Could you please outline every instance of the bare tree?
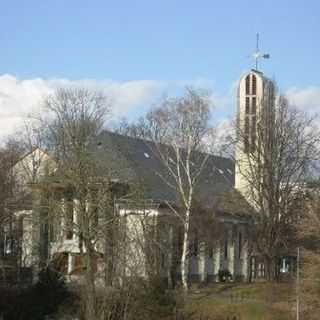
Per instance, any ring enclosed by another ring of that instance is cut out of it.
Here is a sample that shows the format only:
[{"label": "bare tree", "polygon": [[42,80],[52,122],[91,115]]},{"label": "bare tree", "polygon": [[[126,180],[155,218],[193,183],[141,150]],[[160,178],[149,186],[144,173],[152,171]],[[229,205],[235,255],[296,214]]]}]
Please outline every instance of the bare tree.
[{"label": "bare tree", "polygon": [[239,156],[236,160],[237,169],[245,183],[245,187],[241,190],[254,209],[255,229],[254,227],[256,248],[264,260],[268,278],[273,279],[277,277],[276,264],[280,256],[289,252],[293,231],[293,221],[295,221],[296,210],[294,210],[299,198],[304,196],[305,183],[310,174],[314,160],[318,159],[318,149],[319,137],[315,125],[315,119],[308,116],[304,113],[290,106],[286,98],[281,95],[277,100],[274,110],[262,110],[253,126],[249,135],[248,126],[240,121],[236,124],[237,138],[235,142],[236,152]]},{"label": "bare tree", "polygon": [[191,214],[192,207],[194,203],[194,197],[199,177],[206,164],[209,155],[200,152],[203,148],[204,138],[208,131],[208,123],[210,115],[210,100],[207,94],[190,88],[188,88],[182,97],[171,98],[167,98],[162,101],[159,106],[148,113],[144,120],[139,123],[143,123],[142,137],[154,142],[150,145],[154,154],[161,160],[164,168],[164,172],[156,172],[173,191],[177,196],[177,204],[167,203],[172,212],[181,224],[183,232],[183,243],[180,261],[181,269],[182,283],[184,290],[188,290],[188,268],[189,246]]},{"label": "bare tree", "polygon": [[20,178],[26,183],[36,183],[42,174],[43,177],[44,172],[41,172],[45,166],[44,167],[44,162],[48,160],[48,156],[46,153],[46,146],[45,135],[43,134],[41,124],[38,119],[34,119],[31,117],[27,117],[24,121],[22,126],[15,135],[18,142],[22,147],[24,151],[24,157],[29,156],[28,161],[19,161],[20,173],[25,176]]},{"label": "bare tree", "polygon": [[[84,258],[86,287],[85,294],[85,309],[86,319],[96,319],[96,291],[95,282],[96,262],[98,258],[97,242],[101,234],[97,231],[99,221],[98,208],[103,206],[106,211],[110,208],[103,203],[108,200],[111,185],[101,175],[94,157],[94,148],[95,138],[103,128],[105,118],[109,110],[109,104],[107,98],[99,92],[76,88],[74,89],[60,89],[54,94],[48,97],[44,103],[44,109],[49,113],[45,123],[48,145],[55,157],[57,168],[54,179],[58,179],[63,192],[64,201],[54,213],[58,213],[58,221],[63,221],[63,235],[72,238],[74,232],[77,238],[80,252]],[[73,213],[75,209],[77,213],[76,221]]]},{"label": "bare tree", "polygon": [[[15,191],[17,183],[17,179],[12,169],[13,165],[18,161],[21,156],[23,149],[19,143],[13,139],[9,139],[0,150],[0,266],[2,274],[2,279],[6,282],[6,270],[8,266],[12,268],[18,267],[17,253],[16,251],[17,247],[17,239],[18,235],[14,217],[13,214],[17,200],[18,200],[15,196]],[[18,273],[18,269],[15,269]]]},{"label": "bare tree", "polygon": [[167,130],[168,129],[162,125],[168,120],[167,117],[168,115],[166,110],[163,108],[155,107],[144,116],[139,118],[135,123],[129,123],[126,118],[122,118],[119,123],[117,127],[115,128],[115,132],[120,134],[129,136],[135,138],[139,138],[151,141],[155,141],[160,142],[165,139]]}]

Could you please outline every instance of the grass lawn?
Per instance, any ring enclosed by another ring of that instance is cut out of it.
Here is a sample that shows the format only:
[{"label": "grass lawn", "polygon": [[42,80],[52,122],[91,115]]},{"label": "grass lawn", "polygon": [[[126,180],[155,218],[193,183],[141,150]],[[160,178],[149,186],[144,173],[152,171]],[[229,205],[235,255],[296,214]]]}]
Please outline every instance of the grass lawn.
[{"label": "grass lawn", "polygon": [[288,284],[253,283],[255,284],[217,284],[211,287],[202,289],[192,288],[188,297],[189,301],[186,305],[186,312],[193,315],[193,319],[200,320],[235,320],[290,320],[294,319],[294,310],[295,306],[294,293],[294,287]]}]

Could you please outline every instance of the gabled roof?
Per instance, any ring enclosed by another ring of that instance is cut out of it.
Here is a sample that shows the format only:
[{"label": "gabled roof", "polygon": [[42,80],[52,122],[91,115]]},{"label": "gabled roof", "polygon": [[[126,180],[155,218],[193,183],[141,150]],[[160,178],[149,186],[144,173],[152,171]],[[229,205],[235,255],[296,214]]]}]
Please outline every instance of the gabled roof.
[{"label": "gabled roof", "polygon": [[[168,201],[174,204],[178,202],[178,195],[175,190],[165,183],[162,177],[170,180],[167,170],[155,152],[155,145],[151,142],[144,140],[121,135],[107,131],[103,131],[97,138],[94,152],[103,174],[111,175],[111,179],[130,182],[138,182],[143,188],[145,198],[161,201]],[[235,166],[232,160],[224,157],[209,155],[207,162],[200,176],[195,197],[197,202],[207,208],[212,208],[218,206],[218,200],[221,206],[221,195],[233,197],[235,193],[238,194],[237,199],[247,203],[240,194],[234,188],[234,170]],[[238,210],[247,206],[239,204]],[[102,168],[108,168],[106,171]]]},{"label": "gabled roof", "polygon": [[[172,181],[167,170],[156,153],[156,148],[154,143],[142,139],[125,136],[108,131],[103,131],[96,139],[91,147],[91,151],[94,156],[99,168],[101,177],[107,177],[115,182],[132,184],[137,187],[145,199],[161,203],[168,202],[179,205],[179,196],[175,189],[171,188],[164,180]],[[195,194],[195,201],[202,206],[203,209],[215,209],[223,214],[241,216],[246,215],[252,211],[252,209],[240,193],[234,188],[235,172],[235,166],[232,160],[224,157],[209,155],[205,166],[202,171],[197,184]],[[56,180],[56,173],[51,179],[53,184]],[[203,152],[198,154],[205,155]]]}]

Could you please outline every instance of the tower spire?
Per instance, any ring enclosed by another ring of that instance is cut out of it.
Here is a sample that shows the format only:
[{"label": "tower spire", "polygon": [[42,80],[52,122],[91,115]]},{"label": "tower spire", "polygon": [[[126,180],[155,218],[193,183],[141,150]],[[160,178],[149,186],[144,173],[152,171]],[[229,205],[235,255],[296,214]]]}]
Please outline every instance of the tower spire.
[{"label": "tower spire", "polygon": [[259,33],[257,33],[256,36],[256,50],[253,54],[253,57],[255,61],[255,70],[258,70],[258,65],[259,59],[269,59],[271,55],[260,52],[259,45]]}]

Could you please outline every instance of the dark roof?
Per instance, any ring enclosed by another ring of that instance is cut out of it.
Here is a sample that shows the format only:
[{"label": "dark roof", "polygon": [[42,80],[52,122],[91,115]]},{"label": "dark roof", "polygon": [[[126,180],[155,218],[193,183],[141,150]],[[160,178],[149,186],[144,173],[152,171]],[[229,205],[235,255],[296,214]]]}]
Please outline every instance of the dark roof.
[{"label": "dark roof", "polygon": [[[151,142],[144,140],[121,135],[107,131],[103,131],[97,138],[94,150],[100,167],[102,171],[101,175],[108,175],[111,179],[122,182],[138,182],[143,189],[145,198],[162,202],[167,201],[174,203],[178,203],[178,196],[174,189],[169,186],[161,177],[165,177],[170,180],[167,170],[155,151],[155,145]],[[234,163],[231,159],[210,155],[208,159],[197,184],[197,191],[195,197],[196,201],[206,208],[212,208],[217,206],[219,201],[221,207],[221,196],[223,195],[229,199],[236,194],[237,202],[239,199],[246,203],[242,196],[234,188]],[[240,207],[245,207],[244,205],[237,208],[238,212]]]}]

